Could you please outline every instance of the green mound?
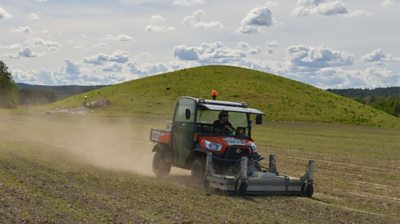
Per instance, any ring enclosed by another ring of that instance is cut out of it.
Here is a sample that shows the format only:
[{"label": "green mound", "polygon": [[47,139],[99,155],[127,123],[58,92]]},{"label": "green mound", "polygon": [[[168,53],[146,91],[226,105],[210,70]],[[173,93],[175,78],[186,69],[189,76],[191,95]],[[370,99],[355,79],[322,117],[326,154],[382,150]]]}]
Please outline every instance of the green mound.
[{"label": "green mound", "polygon": [[151,114],[165,116],[171,116],[173,112],[176,101],[179,96],[191,96],[201,98],[210,98],[211,89],[216,89],[219,95],[218,100],[245,101],[252,107],[263,110],[266,114],[266,120],[291,121],[299,121],[343,123],[389,127],[400,127],[400,119],[352,100],[306,84],[271,74],[243,68],[228,66],[204,66],[181,70],[122,83],[69,98],[50,105],[51,108],[60,107],[73,107],[81,105],[86,94],[89,101],[104,98],[111,100],[112,105],[103,109],[97,110],[99,114],[113,115]]}]

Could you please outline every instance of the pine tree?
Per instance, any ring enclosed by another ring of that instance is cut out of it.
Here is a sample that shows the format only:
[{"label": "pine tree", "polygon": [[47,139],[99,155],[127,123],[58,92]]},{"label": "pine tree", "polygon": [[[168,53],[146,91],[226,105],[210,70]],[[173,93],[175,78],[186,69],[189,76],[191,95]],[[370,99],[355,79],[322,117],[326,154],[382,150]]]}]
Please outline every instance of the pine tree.
[{"label": "pine tree", "polygon": [[11,74],[8,70],[8,68],[5,63],[1,60],[0,61],[0,108],[15,108],[17,104],[17,93],[18,93],[16,85],[12,78]]}]

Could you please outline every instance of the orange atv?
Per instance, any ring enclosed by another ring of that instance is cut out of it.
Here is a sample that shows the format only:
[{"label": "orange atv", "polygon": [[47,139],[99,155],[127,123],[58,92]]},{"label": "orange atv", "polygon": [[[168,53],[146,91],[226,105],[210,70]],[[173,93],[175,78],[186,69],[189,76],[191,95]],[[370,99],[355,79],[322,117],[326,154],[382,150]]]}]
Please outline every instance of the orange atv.
[{"label": "orange atv", "polygon": [[[199,184],[203,184],[208,188],[231,192],[236,192],[240,194],[258,193],[300,194],[312,197],[313,191],[313,161],[309,161],[305,174],[299,178],[291,178],[279,175],[275,165],[275,157],[271,155],[268,168],[263,168],[258,162],[264,158],[258,152],[251,136],[252,118],[255,117],[255,124],[262,124],[262,117],[264,113],[256,109],[248,108],[247,103],[199,99],[191,97],[181,97],[177,103],[173,119],[168,125],[166,130],[151,129],[150,141],[157,143],[153,149],[155,153],[153,160],[153,171],[157,177],[168,175],[172,166],[190,170],[193,181]],[[218,119],[222,120],[223,115],[230,118],[220,122],[226,122],[222,130]]]}]

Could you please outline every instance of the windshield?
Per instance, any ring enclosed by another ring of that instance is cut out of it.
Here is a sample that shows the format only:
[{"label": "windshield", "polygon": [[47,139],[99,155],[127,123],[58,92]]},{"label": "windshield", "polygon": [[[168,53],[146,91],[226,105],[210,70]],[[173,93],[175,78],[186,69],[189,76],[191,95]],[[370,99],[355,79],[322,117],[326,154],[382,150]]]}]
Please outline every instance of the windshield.
[{"label": "windshield", "polygon": [[240,137],[249,137],[249,133],[247,115],[246,113],[236,112],[230,112],[224,111],[228,116],[227,121],[231,126],[230,130],[219,132],[215,129],[217,124],[218,127],[219,117],[221,111],[207,110],[198,110],[197,117],[197,128],[196,132],[199,133],[215,135],[235,136]]}]

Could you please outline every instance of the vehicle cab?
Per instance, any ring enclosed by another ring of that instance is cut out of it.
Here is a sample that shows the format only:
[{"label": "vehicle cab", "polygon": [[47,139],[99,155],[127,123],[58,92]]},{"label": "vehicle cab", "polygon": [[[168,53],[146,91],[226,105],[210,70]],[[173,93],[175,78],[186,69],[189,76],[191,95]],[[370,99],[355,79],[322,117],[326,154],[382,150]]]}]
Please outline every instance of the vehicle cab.
[{"label": "vehicle cab", "polygon": [[[251,137],[252,115],[256,117],[256,124],[261,124],[263,112],[252,108],[248,108],[248,104],[243,102],[235,102],[201,99],[190,97],[181,97],[177,104],[171,130],[172,134],[171,148],[178,154],[175,158],[175,162],[180,164],[181,167],[190,166],[190,160],[194,157],[200,154],[205,154],[209,151],[213,153],[216,159],[234,162],[243,156],[255,157],[260,158],[257,152],[257,148]],[[229,132],[219,133],[215,131],[214,123],[218,118],[222,110],[229,115],[229,122],[232,126]]]},{"label": "vehicle cab", "polygon": [[[248,108],[248,104],[244,102],[236,102],[212,100],[183,96],[178,99],[172,121],[168,130],[162,130],[152,129],[150,137],[152,141],[157,143],[153,150],[156,152],[153,169],[155,173],[160,172],[169,171],[170,167],[174,166],[186,169],[192,169],[197,168],[203,172],[205,168],[205,160],[208,152],[212,152],[215,162],[217,163],[215,167],[219,167],[224,170],[233,165],[243,156],[247,157],[252,161],[257,162],[263,158],[258,154],[256,146],[251,136],[252,117],[255,117],[255,124],[261,124],[263,112],[252,108]],[[229,115],[229,121],[231,128],[226,132],[216,132],[214,124],[222,111]],[[218,166],[218,163],[223,164],[222,166]]]}]

